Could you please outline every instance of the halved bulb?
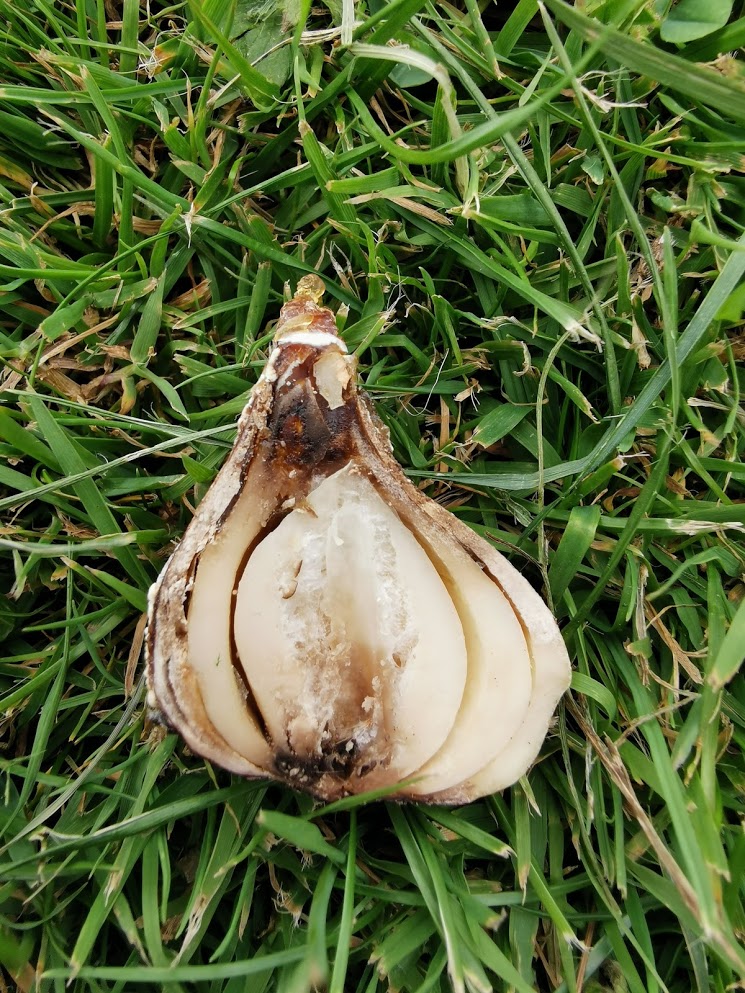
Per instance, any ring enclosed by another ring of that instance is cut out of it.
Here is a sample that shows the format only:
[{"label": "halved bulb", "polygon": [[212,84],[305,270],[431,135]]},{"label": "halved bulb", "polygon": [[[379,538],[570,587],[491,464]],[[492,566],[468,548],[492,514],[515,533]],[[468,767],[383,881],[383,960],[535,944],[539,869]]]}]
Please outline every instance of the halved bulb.
[{"label": "halved bulb", "polygon": [[235,446],[151,592],[147,641],[149,700],[196,752],[234,772],[251,777],[271,777],[327,800],[405,782],[393,796],[443,803],[465,802],[513,783],[534,761],[559,698],[569,684],[570,664],[556,622],[539,596],[501,554],[410,483],[391,454],[387,433],[356,384],[355,363],[337,334],[332,313],[319,305],[323,284],[313,276],[301,279],[297,295],[282,310],[272,355],[240,419]]}]

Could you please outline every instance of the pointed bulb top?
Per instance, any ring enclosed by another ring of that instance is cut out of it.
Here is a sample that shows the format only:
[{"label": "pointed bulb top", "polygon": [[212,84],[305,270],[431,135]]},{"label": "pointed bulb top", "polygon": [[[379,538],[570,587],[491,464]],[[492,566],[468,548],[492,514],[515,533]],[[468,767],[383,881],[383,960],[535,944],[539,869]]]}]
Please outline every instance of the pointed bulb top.
[{"label": "pointed bulb top", "polygon": [[315,304],[319,304],[325,292],[325,284],[318,275],[311,273],[301,277],[298,283],[295,298],[310,298]]},{"label": "pointed bulb top", "polygon": [[[322,338],[324,334],[332,340],[335,346],[345,350],[339,337],[333,312],[319,304],[326,289],[324,282],[317,274],[305,274],[299,281],[295,295],[283,305],[275,330],[274,343],[312,345],[312,347],[324,347],[328,342]],[[307,339],[308,332],[313,336],[313,340]]]}]

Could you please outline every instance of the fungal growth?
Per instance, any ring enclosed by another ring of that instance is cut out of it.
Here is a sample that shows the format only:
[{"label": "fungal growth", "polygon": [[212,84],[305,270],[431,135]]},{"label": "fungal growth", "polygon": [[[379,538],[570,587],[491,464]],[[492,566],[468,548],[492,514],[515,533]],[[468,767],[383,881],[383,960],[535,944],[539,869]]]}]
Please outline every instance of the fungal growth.
[{"label": "fungal growth", "polygon": [[556,622],[539,595],[499,552],[409,482],[392,455],[388,434],[356,382],[355,361],[338,335],[332,313],[320,305],[323,283],[307,275],[281,313],[270,358],[240,419],[234,447],[151,592],[146,643],[149,702],[198,754],[241,776],[272,778],[326,800],[399,784],[395,798],[447,804],[461,803],[510,786],[536,758],[558,700],[569,684],[570,662]]}]

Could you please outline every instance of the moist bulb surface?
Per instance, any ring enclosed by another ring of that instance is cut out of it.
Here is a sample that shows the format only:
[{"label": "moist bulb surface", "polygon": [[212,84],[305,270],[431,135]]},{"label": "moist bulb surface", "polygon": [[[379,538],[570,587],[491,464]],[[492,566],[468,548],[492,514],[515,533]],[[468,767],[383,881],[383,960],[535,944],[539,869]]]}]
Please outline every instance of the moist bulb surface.
[{"label": "moist bulb surface", "polygon": [[[410,776],[442,745],[454,723],[464,691],[468,658],[462,624],[442,579],[420,544],[362,474],[347,466],[325,480],[260,543],[248,561],[238,584],[234,629],[239,658],[273,740],[303,761],[320,754],[332,755],[340,770],[352,760],[366,767],[368,783]],[[422,700],[426,700],[426,720],[423,716]]]}]

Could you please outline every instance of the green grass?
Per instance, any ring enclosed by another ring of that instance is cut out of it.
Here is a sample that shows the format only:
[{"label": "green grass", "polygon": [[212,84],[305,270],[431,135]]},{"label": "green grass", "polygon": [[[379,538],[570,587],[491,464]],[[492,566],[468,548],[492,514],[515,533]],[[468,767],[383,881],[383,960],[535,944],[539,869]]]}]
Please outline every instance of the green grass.
[{"label": "green grass", "polygon": [[[745,347],[745,71],[732,52],[745,43],[743,4],[629,0],[496,4],[475,0],[311,4],[298,0],[176,2],[0,0],[0,609],[2,722],[0,840],[0,954],[5,988],[26,991],[194,990],[227,993],[520,991],[725,992],[744,975],[745,682],[737,674],[745,649],[745,424],[741,404]],[[456,811],[347,802],[324,808],[274,785],[233,780],[145,721],[140,650],[147,591],[229,449],[236,417],[263,364],[280,304],[302,273],[317,269],[403,466],[427,491],[505,552],[552,602],[576,665],[573,684],[535,769],[515,788]],[[691,31],[684,5],[714,18]]]}]

